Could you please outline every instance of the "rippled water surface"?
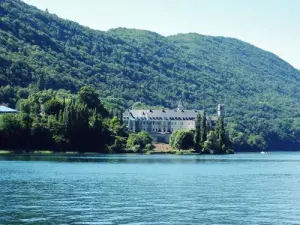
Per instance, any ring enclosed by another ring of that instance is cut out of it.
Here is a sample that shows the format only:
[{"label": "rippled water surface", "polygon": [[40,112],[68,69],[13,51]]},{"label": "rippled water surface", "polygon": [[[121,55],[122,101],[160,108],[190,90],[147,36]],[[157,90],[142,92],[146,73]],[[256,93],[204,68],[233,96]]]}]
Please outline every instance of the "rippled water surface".
[{"label": "rippled water surface", "polygon": [[258,153],[217,156],[192,156],[158,155],[151,156],[139,155],[114,155],[106,156],[100,155],[78,156],[62,155],[36,156],[0,156],[0,224],[300,224],[300,153],[272,153],[263,155]]}]

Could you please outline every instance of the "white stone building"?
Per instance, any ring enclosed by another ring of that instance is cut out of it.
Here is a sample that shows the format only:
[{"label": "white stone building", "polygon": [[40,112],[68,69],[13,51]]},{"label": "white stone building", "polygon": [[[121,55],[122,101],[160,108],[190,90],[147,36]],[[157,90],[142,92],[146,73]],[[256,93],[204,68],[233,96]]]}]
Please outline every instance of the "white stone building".
[{"label": "white stone building", "polygon": [[[170,135],[173,131],[184,129],[185,130],[191,130],[195,129],[195,121],[199,112],[202,116],[204,111],[198,110],[188,110],[184,109],[182,102],[180,101],[178,105],[177,109],[172,110],[168,109],[156,110],[148,109],[150,110],[126,110],[123,114],[123,118],[124,124],[126,124],[130,132],[136,132],[145,131],[150,134],[154,141],[159,142],[168,142]],[[207,120],[208,126],[214,127],[215,123],[219,116],[223,116],[224,112],[224,106],[220,104],[218,106],[218,116],[207,116]]]}]

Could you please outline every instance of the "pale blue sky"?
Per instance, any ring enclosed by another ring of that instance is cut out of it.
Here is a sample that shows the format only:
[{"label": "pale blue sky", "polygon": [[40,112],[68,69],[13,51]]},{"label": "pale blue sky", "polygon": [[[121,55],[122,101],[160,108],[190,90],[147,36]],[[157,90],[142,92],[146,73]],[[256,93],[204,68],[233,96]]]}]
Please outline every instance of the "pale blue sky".
[{"label": "pale blue sky", "polygon": [[179,33],[196,32],[202,34],[218,36],[235,37],[272,52],[287,61],[295,67],[300,69],[300,0],[23,0],[27,3],[35,6],[43,10],[47,8],[50,13],[54,13],[63,18],[70,19],[92,28],[105,31],[112,28],[123,27],[142,29],[154,31],[166,36]]}]

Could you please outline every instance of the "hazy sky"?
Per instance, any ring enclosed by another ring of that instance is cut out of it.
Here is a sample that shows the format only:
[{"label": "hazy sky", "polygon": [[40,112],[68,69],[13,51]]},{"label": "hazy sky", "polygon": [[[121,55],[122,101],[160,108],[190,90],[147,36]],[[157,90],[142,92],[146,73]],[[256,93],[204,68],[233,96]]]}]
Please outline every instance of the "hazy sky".
[{"label": "hazy sky", "polygon": [[300,0],[23,0],[27,3],[36,6],[41,9],[48,9],[50,13],[54,13],[63,18],[73,20],[94,29],[103,30],[119,27],[124,27],[151,30],[166,36],[179,33],[198,32],[196,33],[218,36],[235,37],[264,49],[273,52],[300,70]]}]

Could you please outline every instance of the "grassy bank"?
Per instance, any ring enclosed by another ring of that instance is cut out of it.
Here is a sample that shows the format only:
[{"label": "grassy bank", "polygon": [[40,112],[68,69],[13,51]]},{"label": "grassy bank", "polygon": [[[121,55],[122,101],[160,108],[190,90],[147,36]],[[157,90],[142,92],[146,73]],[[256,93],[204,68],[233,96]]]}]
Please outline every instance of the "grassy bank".
[{"label": "grassy bank", "polygon": [[172,148],[169,144],[161,143],[155,143],[153,144],[154,148],[153,151],[148,151],[144,154],[150,155],[159,154],[171,154],[182,155],[186,155],[195,154],[195,151],[193,150],[177,150]]},{"label": "grassy bank", "polygon": [[151,155],[166,154],[184,155],[187,155],[198,154],[196,153],[192,150],[160,150],[158,151],[148,151],[144,154]]},{"label": "grassy bank", "polygon": [[12,152],[8,150],[0,150],[0,154],[11,154]]},{"label": "grassy bank", "polygon": [[[53,154],[82,154],[79,152],[74,151],[60,152],[56,152],[49,150],[37,150],[26,152],[28,151],[20,151],[4,150],[0,150],[0,154],[41,154],[45,155],[50,154],[48,155]],[[83,154],[98,154],[96,153],[91,153],[86,152],[86,153]]]}]

